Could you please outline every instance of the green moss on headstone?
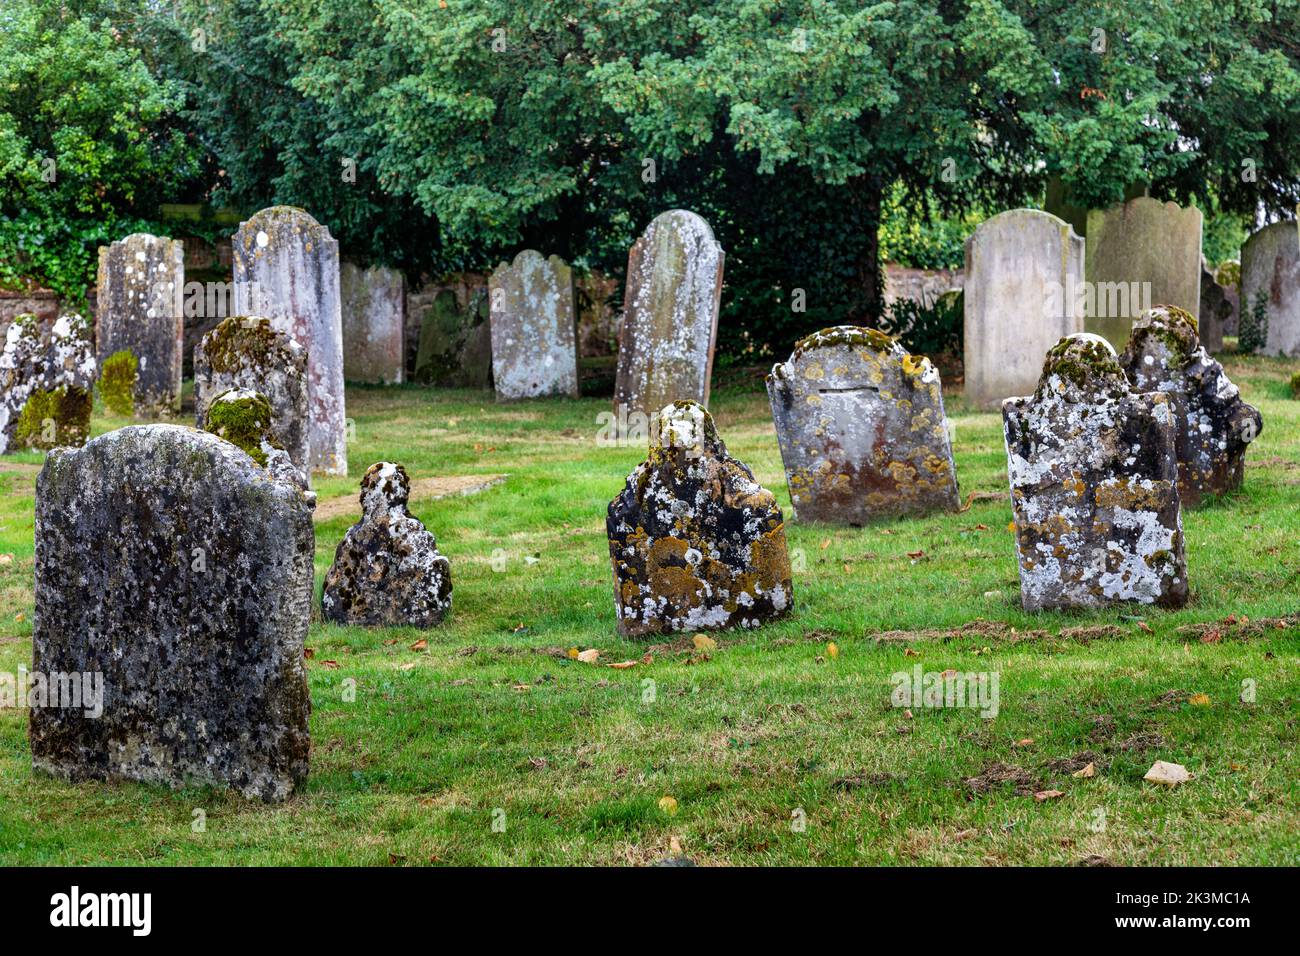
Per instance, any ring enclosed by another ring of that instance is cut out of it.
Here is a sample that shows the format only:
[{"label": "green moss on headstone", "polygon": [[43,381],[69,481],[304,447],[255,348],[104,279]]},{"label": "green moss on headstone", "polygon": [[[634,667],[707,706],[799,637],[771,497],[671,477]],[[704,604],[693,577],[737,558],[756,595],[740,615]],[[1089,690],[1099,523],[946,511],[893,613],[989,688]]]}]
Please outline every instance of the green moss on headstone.
[{"label": "green moss on headstone", "polygon": [[15,428],[14,441],[16,446],[48,450],[60,446],[80,446],[87,440],[93,400],[89,392],[80,388],[60,386],[51,390],[36,390],[29,396]]},{"label": "green moss on headstone", "polygon": [[1291,392],[1294,398],[1300,399],[1300,370],[1291,376],[1290,383]]},{"label": "green moss on headstone", "polygon": [[264,442],[273,447],[280,447],[271,436],[272,413],[268,400],[260,394],[244,390],[230,389],[214,398],[208,410],[205,429],[246,451],[259,465],[266,466],[268,456],[263,448]]},{"label": "green moss on headstone", "polygon": [[105,407],[113,414],[125,417],[134,415],[134,395],[138,372],[138,360],[129,350],[123,350],[110,355],[103,363],[101,370],[99,388]]}]

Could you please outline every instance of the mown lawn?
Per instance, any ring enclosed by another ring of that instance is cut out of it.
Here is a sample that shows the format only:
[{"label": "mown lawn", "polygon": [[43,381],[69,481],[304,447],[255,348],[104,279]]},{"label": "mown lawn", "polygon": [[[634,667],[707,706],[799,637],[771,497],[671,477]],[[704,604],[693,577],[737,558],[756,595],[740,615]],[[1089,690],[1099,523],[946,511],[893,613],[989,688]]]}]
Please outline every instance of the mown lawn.
[{"label": "mown lawn", "polygon": [[[716,650],[617,638],[604,525],[605,508],[645,449],[597,445],[605,398],[496,405],[489,394],[406,388],[349,388],[347,409],[357,424],[349,478],[317,481],[320,500],[355,494],[359,476],[373,460],[400,460],[415,477],[508,474],[506,481],[474,494],[412,503],[453,562],[454,612],[439,630],[366,630],[313,623],[309,640],[313,748],[310,779],[288,804],[269,807],[206,788],[174,792],[135,784],[65,784],[31,772],[26,711],[0,710],[0,864],[642,864],[679,854],[703,864],[1300,864],[1300,508],[1300,402],[1289,397],[1287,362],[1231,359],[1228,371],[1265,416],[1265,431],[1251,450],[1244,492],[1184,516],[1193,599],[1186,610],[1029,615],[1020,610],[999,418],[948,399],[962,493],[996,493],[963,513],[842,530],[788,523],[795,564],[796,613],[756,632],[719,634]],[[0,672],[31,664],[33,482],[41,456],[23,453],[0,461],[0,551],[14,557],[0,568]],[[765,395],[736,387],[714,395],[713,409],[725,442],[789,506]],[[893,708],[890,674],[914,668],[997,673],[1001,694],[996,719],[968,709]],[[342,516],[317,524],[317,588],[350,519]],[[1156,758],[1184,764],[1195,778],[1174,791],[1141,780]],[[572,648],[601,650],[596,665],[569,659]],[[127,423],[97,415],[96,434]],[[1095,777],[1071,776],[1091,762]]]}]

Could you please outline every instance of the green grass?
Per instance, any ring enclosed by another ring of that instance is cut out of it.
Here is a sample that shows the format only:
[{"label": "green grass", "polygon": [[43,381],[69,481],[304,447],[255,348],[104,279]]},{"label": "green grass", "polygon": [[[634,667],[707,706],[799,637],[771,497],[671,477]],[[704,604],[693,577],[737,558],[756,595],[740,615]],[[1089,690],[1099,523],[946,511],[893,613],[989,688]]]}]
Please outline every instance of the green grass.
[{"label": "green grass", "polygon": [[[1026,615],[1021,609],[1006,499],[977,501],[968,512],[847,530],[788,525],[796,562],[794,615],[755,632],[721,634],[712,654],[616,637],[604,511],[645,449],[596,446],[601,399],[496,405],[490,395],[402,387],[349,389],[347,409],[357,422],[348,478],[317,481],[320,498],[354,493],[365,466],[384,457],[403,462],[414,477],[508,473],[505,483],[470,496],[413,504],[452,561],[455,605],[445,625],[431,632],[311,626],[312,754],[310,779],[289,803],[269,807],[207,788],[174,792],[136,784],[66,784],[31,772],[24,711],[0,710],[0,864],[645,864],[680,850],[701,864],[1071,864],[1096,856],[1117,864],[1300,864],[1300,750],[1297,746],[1300,627],[1258,629],[1253,622],[1297,613],[1300,402],[1291,399],[1285,362],[1232,360],[1228,371],[1266,417],[1241,493],[1184,516],[1193,600],[1185,610]],[[0,550],[15,557],[0,569],[0,672],[30,663],[33,482],[39,454],[15,454],[0,464]],[[971,709],[914,709],[912,719],[890,705],[891,673],[921,664],[925,670],[997,671],[1001,712],[990,721]],[[712,407],[726,444],[789,506],[766,397],[750,389],[716,393]],[[1005,461],[998,415],[972,412],[949,396],[961,490],[1005,494]],[[1153,759],[1184,763],[1196,778],[1174,791],[1141,781]],[[317,587],[349,522],[343,517],[317,526]],[[1252,625],[1225,625],[1216,644],[1180,628],[1247,615]],[[979,789],[964,782],[1000,765],[1017,779]],[[1075,779],[1061,759],[1093,760],[1097,776]],[[569,660],[569,647],[601,649],[597,665]],[[127,424],[97,413],[95,434]],[[649,651],[652,662],[616,670],[603,663],[639,659]],[[1038,803],[1029,791],[1058,788],[1064,796]],[[1253,705],[1238,700],[1245,679],[1257,684]],[[356,702],[344,702],[344,679],[357,681]],[[493,832],[493,809],[504,810],[505,832]],[[664,795],[679,801],[675,816],[659,808]],[[206,813],[206,832],[190,827],[197,809]],[[807,816],[802,833],[790,826],[797,807]],[[982,619],[963,636],[937,634]],[[643,702],[645,680],[654,680],[654,701]],[[1210,696],[1206,707],[1186,701],[1193,692]]]}]

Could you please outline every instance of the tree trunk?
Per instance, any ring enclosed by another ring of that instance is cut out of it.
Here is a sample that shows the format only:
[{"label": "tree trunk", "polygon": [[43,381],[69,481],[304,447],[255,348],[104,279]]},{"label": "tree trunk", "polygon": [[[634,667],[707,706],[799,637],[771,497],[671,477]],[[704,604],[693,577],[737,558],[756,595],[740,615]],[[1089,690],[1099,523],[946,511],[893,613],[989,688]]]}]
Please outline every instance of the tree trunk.
[{"label": "tree trunk", "polygon": [[854,260],[855,290],[853,310],[854,321],[861,325],[874,327],[878,325],[884,309],[883,291],[884,285],[879,253],[878,233],[883,192],[883,185],[877,175],[863,174],[850,181],[849,190],[857,214],[855,218],[861,231],[861,242]]}]

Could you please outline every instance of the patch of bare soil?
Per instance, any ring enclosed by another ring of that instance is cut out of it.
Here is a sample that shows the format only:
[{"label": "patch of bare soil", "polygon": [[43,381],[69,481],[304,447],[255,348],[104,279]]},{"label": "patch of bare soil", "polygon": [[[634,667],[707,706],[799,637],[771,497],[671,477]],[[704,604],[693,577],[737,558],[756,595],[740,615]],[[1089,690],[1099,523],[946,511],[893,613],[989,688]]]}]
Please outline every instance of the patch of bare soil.
[{"label": "patch of bare soil", "polygon": [[1013,786],[1015,794],[1019,796],[1028,796],[1042,789],[1029,772],[1020,767],[999,763],[995,763],[986,767],[981,774],[962,780],[966,787],[975,794],[984,794],[1008,784]]}]

